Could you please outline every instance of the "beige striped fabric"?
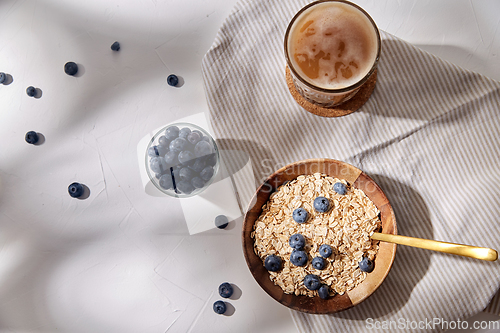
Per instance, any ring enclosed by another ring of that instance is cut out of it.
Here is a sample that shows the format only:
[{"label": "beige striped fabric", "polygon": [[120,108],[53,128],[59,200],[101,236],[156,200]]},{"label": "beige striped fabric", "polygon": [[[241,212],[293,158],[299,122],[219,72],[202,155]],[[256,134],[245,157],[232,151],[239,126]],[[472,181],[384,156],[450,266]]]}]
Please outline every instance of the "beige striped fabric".
[{"label": "beige striped fabric", "polygon": [[[405,235],[489,247],[500,250],[499,224],[500,166],[500,83],[441,60],[385,32],[381,32],[383,40],[376,89],[366,104],[355,113],[339,118],[323,118],[310,114],[295,103],[286,86],[283,38],[288,21],[308,0],[257,0],[239,2],[220,30],[202,65],[211,122],[222,149],[244,151],[250,155],[257,184],[275,170],[288,163],[308,158],[329,157],[353,164],[374,178],[387,195],[395,211],[399,233]],[[499,287],[500,266],[498,262],[488,262],[399,246],[392,270],[382,285],[372,296],[356,307],[333,315],[312,315],[291,311],[299,332],[365,332],[389,323],[393,331],[439,332],[447,328],[437,322],[450,322],[465,319],[484,309]]]}]

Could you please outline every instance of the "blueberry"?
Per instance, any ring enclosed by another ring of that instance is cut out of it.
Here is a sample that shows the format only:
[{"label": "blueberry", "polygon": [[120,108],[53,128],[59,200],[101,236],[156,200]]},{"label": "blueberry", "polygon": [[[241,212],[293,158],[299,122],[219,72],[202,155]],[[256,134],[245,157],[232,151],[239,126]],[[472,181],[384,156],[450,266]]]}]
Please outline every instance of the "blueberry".
[{"label": "blueberry", "polygon": [[183,138],[180,137],[175,139],[170,143],[169,147],[170,151],[172,151],[177,152],[177,153],[182,151],[186,145],[187,142],[188,141]]},{"label": "blueberry", "polygon": [[191,183],[192,184],[194,188],[203,188],[205,185],[205,181],[204,181],[199,177],[197,176],[192,178]]},{"label": "blueberry", "polygon": [[178,156],[178,159],[181,164],[186,165],[194,163],[194,158],[195,158],[194,154],[190,151],[181,151]]},{"label": "blueberry", "polygon": [[177,165],[179,161],[178,160],[178,153],[173,151],[170,151],[166,153],[164,158],[165,162],[169,165]]},{"label": "blueberry", "polygon": [[328,199],[324,197],[316,197],[313,203],[315,210],[321,213],[328,211],[329,207],[330,204]]},{"label": "blueberry", "polygon": [[218,291],[219,291],[219,295],[224,298],[228,298],[232,296],[233,292],[233,288],[230,283],[226,282],[220,285]]},{"label": "blueberry", "polygon": [[206,164],[211,166],[215,166],[217,162],[217,155],[214,153],[212,153],[207,156],[205,160]]},{"label": "blueberry", "polygon": [[229,222],[227,216],[223,215],[218,215],[215,219],[215,224],[217,228],[222,229],[226,228],[227,227]]},{"label": "blueberry", "polygon": [[318,294],[321,299],[327,299],[329,296],[329,289],[327,285],[323,284],[318,290]]},{"label": "blueberry", "polygon": [[268,256],[267,256],[264,262],[264,264],[265,268],[269,271],[275,272],[280,270],[282,266],[282,262],[281,258],[273,254]]},{"label": "blueberry", "polygon": [[315,269],[319,270],[323,270],[325,267],[325,260],[321,257],[315,257],[312,261],[312,265]]},{"label": "blueberry", "polygon": [[35,144],[39,141],[39,137],[37,133],[34,131],[30,131],[26,133],[25,137],[25,141],[30,144]]},{"label": "blueberry", "polygon": [[188,135],[192,132],[191,131],[189,128],[185,127],[181,129],[180,129],[179,133],[179,137],[183,138],[187,140]]},{"label": "blueberry", "polygon": [[157,146],[151,146],[150,148],[149,146],[147,153],[148,151],[148,156],[153,157],[159,156],[159,152]]},{"label": "blueberry", "polygon": [[298,223],[305,223],[308,217],[308,212],[303,208],[298,208],[294,210],[292,216],[294,221]]},{"label": "blueberry", "polygon": [[298,266],[305,266],[308,258],[306,253],[304,252],[306,251],[298,250],[293,250],[290,256],[290,261],[293,265]]},{"label": "blueberry", "polygon": [[226,311],[226,305],[224,301],[218,300],[220,301],[216,301],[213,305],[213,310],[218,314],[224,314]]},{"label": "blueberry", "polygon": [[2,72],[0,72],[0,84],[3,84],[6,80],[6,74]]},{"label": "blueberry", "polygon": [[181,193],[188,194],[192,193],[194,191],[194,187],[192,186],[190,182],[182,180],[181,180],[177,183],[176,181],[176,186],[177,188]]},{"label": "blueberry", "polygon": [[360,270],[368,273],[372,272],[374,268],[374,262],[367,257],[363,257],[363,259],[359,262],[359,266]]},{"label": "blueberry", "polygon": [[84,188],[81,183],[75,182],[68,186],[68,192],[70,196],[74,198],[78,198],[82,196],[84,192]]},{"label": "blueberry", "polygon": [[167,166],[163,158],[159,157],[152,157],[150,160],[150,166],[151,170],[155,173],[160,173],[164,172],[167,168]]},{"label": "blueberry", "polygon": [[195,172],[191,169],[187,167],[183,167],[179,172],[180,180],[182,180],[190,183],[191,179],[195,176]]},{"label": "blueberry", "polygon": [[301,234],[295,234],[289,237],[289,245],[294,249],[299,250],[304,248],[305,244],[305,239],[303,235]]},{"label": "blueberry", "polygon": [[206,156],[212,153],[212,147],[209,142],[204,141],[200,141],[195,145],[194,150],[196,157]]},{"label": "blueberry", "polygon": [[195,145],[200,141],[202,136],[199,133],[199,132],[192,131],[192,132],[188,134],[187,139],[191,144]]},{"label": "blueberry", "polygon": [[179,134],[179,128],[176,126],[169,126],[165,131],[165,137],[169,140],[173,140],[177,138]]},{"label": "blueberry", "polygon": [[205,161],[201,158],[196,158],[192,164],[191,163],[190,168],[194,170],[194,171],[199,173],[200,172],[204,169],[206,165]]},{"label": "blueberry", "polygon": [[117,41],[115,41],[111,46],[111,50],[115,51],[119,51],[120,49],[120,43]]},{"label": "blueberry", "polygon": [[174,74],[172,74],[167,77],[167,83],[171,86],[177,86],[178,82],[179,84],[179,80],[178,77]]},{"label": "blueberry", "polygon": [[327,244],[323,244],[319,247],[319,252],[320,254],[323,258],[327,258],[331,256],[333,252],[331,246]]},{"label": "blueberry", "polygon": [[64,66],[64,72],[68,75],[69,75],[73,76],[77,74],[78,70],[78,65],[74,62],[67,62]]},{"label": "blueberry", "polygon": [[159,145],[156,145],[157,149],[159,156],[160,156],[164,157],[165,155],[168,151],[168,147],[163,146]]},{"label": "blueberry", "polygon": [[312,290],[312,291],[317,290],[321,287],[321,283],[319,277],[315,275],[311,274],[309,274],[305,276],[304,281],[304,285],[307,289]]},{"label": "blueberry", "polygon": [[168,148],[171,141],[172,140],[170,140],[165,136],[163,135],[159,137],[158,142],[160,146],[166,147]]},{"label": "blueberry", "polygon": [[202,141],[205,141],[209,143],[211,142],[210,138],[206,136],[202,136]]},{"label": "blueberry", "polygon": [[346,185],[340,182],[338,182],[333,185],[333,190],[337,193],[341,195],[345,195],[347,191]]},{"label": "blueberry", "polygon": [[26,90],[27,95],[30,97],[34,97],[36,95],[36,91],[35,87],[31,86],[29,86]]},{"label": "blueberry", "polygon": [[173,182],[172,177],[170,173],[166,173],[159,178],[159,184],[163,189],[168,190],[173,189]]},{"label": "blueberry", "polygon": [[207,181],[210,180],[213,176],[214,175],[214,171],[213,167],[209,166],[207,166],[200,172],[200,176],[203,180]]}]

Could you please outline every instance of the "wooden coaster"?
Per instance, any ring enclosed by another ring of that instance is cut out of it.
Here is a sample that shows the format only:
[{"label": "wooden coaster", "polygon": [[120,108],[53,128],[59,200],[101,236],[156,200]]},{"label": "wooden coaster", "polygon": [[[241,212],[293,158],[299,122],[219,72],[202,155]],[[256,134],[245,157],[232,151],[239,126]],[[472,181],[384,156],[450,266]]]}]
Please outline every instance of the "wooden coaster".
[{"label": "wooden coaster", "polygon": [[286,65],[286,82],[291,94],[297,103],[303,108],[309,112],[322,117],[340,117],[351,113],[359,109],[370,97],[375,87],[377,78],[377,70],[375,70],[371,76],[354,96],[349,100],[342,104],[329,108],[318,106],[311,103],[299,94],[294,85],[289,68]]}]

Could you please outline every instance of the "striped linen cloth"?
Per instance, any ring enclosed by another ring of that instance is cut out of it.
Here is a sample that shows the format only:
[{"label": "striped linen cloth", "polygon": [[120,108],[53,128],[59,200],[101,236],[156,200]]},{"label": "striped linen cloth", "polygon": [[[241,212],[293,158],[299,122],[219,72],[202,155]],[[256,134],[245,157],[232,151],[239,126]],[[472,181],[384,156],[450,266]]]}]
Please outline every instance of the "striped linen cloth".
[{"label": "striped linen cloth", "polygon": [[[322,118],[305,111],[294,100],[286,87],[283,48],[284,33],[291,17],[309,1],[303,0],[243,0],[238,3],[221,28],[212,46],[203,60],[202,67],[211,123],[222,149],[244,151],[250,155],[257,184],[281,166],[301,159],[326,157],[348,162],[363,170],[381,186],[394,208],[400,234],[404,235],[500,249],[499,225],[500,163],[500,83],[446,62],[382,31],[382,49],[375,92],[359,111],[340,118]],[[500,287],[500,266],[498,262],[488,262],[408,247],[399,246],[392,270],[380,288],[369,298],[354,308],[333,315],[313,315],[291,311],[299,332],[365,332],[377,325],[391,324],[392,330],[406,332],[418,325],[420,332],[438,332],[446,329],[444,322],[463,320],[483,310]]]}]

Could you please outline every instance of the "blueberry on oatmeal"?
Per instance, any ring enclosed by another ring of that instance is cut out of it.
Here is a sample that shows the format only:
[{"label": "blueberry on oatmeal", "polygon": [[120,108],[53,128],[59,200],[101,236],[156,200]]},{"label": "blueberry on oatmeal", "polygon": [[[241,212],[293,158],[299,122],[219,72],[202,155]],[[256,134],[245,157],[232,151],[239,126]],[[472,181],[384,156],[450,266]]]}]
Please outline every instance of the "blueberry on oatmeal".
[{"label": "blueberry on oatmeal", "polygon": [[301,234],[295,234],[291,236],[290,235],[289,242],[290,247],[291,247],[296,250],[300,250],[304,248],[305,244],[305,239],[303,235]]},{"label": "blueberry on oatmeal", "polygon": [[308,217],[308,212],[303,208],[298,208],[293,211],[292,216],[293,220],[298,223],[305,223]]},{"label": "blueberry on oatmeal", "polygon": [[315,197],[313,204],[315,210],[321,213],[324,213],[328,211],[330,204],[329,200],[326,198],[321,196],[316,198]]},{"label": "blueberry on oatmeal", "polygon": [[282,262],[281,258],[273,254],[266,257],[264,264],[265,268],[269,271],[275,272],[281,269],[282,263]]}]

